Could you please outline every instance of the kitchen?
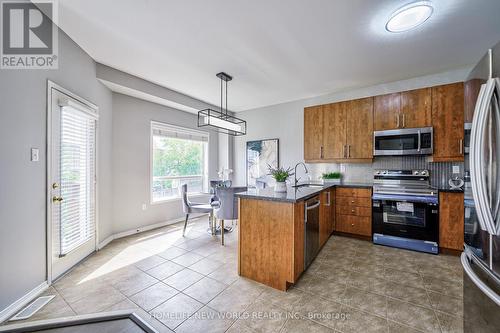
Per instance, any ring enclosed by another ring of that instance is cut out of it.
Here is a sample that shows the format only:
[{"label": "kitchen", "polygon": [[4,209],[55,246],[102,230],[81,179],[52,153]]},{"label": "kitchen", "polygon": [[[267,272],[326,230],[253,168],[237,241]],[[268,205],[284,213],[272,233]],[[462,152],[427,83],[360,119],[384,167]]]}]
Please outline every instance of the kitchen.
[{"label": "kitchen", "polygon": [[35,66],[3,60],[0,65],[1,134],[0,267],[0,332],[80,328],[111,331],[257,333],[262,332],[401,333],[498,332],[500,328],[500,79],[500,2],[491,0],[387,0],[327,1],[323,0],[209,1],[146,1],[83,0],[61,1],[0,0],[0,15],[4,22],[0,45],[2,59],[48,56],[55,61]]},{"label": "kitchen", "polygon": [[[282,193],[270,187],[255,188],[239,194],[239,274],[243,276],[283,291],[295,285],[301,288],[303,280],[316,273],[324,255],[344,257],[343,252],[332,251],[329,240],[342,242],[346,236],[379,245],[427,253],[431,262],[434,255],[459,262],[460,254],[467,274],[478,287],[465,288],[464,297],[472,300],[471,291],[488,290],[490,295],[494,295],[490,288],[481,283],[467,262],[475,262],[477,270],[479,259],[498,260],[487,255],[499,246],[493,241],[483,243],[477,240],[478,222],[471,217],[471,208],[464,207],[472,197],[469,161],[470,144],[477,146],[478,139],[470,142],[474,111],[483,97],[479,96],[481,85],[488,79],[476,74],[491,63],[490,53],[500,55],[500,45],[487,53],[466,81],[432,86],[357,99],[303,107],[303,155],[305,175],[310,181],[297,182],[297,164],[290,177],[286,192]],[[325,172],[342,171],[344,179],[333,183],[320,178]],[[464,313],[464,326],[468,331],[475,327],[479,314]],[[478,257],[462,254],[465,234],[466,248],[480,249]],[[493,296],[482,305],[486,313],[495,308],[497,300]],[[485,331],[499,324],[494,322],[487,324],[491,315],[485,315]],[[464,192],[468,199],[464,201]]]}]

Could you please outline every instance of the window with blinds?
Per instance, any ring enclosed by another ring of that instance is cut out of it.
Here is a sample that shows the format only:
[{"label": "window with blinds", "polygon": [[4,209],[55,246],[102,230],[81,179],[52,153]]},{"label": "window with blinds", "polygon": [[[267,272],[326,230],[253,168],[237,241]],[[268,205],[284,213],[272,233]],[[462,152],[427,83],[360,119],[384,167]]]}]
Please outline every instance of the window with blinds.
[{"label": "window with blinds", "polygon": [[95,187],[96,177],[95,162],[96,150],[96,118],[90,114],[75,108],[65,106],[61,108],[60,159],[60,189],[63,200],[60,205],[60,254],[65,255],[93,237],[95,232],[96,191]]},{"label": "window with blinds", "polygon": [[197,193],[206,192],[208,187],[208,133],[179,127],[157,122],[151,122],[151,150],[152,168],[151,173],[152,177],[151,182],[151,202],[159,202],[172,199],[179,198],[179,189],[182,184],[187,184],[189,193]]}]

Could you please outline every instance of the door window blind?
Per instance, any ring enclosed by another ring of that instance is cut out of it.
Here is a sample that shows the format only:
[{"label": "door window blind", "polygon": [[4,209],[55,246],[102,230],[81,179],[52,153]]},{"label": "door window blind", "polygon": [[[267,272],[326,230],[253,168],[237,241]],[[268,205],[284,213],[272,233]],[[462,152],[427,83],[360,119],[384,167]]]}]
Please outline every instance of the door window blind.
[{"label": "door window blind", "polygon": [[96,175],[95,166],[96,144],[96,118],[90,114],[72,107],[64,106],[61,110],[60,175],[61,197],[63,198],[60,209],[61,218],[60,229],[60,254],[64,255],[95,236],[95,187]]}]

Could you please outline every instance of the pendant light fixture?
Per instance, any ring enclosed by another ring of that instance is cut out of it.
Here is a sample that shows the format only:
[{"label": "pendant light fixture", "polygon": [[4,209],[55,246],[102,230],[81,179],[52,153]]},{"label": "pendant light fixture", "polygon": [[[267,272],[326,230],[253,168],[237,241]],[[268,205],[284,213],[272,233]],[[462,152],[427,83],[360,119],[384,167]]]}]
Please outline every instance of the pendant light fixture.
[{"label": "pendant light fixture", "polygon": [[[227,89],[228,81],[232,81],[232,77],[226,73],[222,72],[215,75],[220,79],[221,87],[221,97],[220,110],[214,110],[210,108],[198,111],[198,127],[208,127],[212,128],[218,132],[236,136],[246,135],[246,121],[228,114],[227,101]],[[225,97],[225,109],[224,106],[224,95]]]}]

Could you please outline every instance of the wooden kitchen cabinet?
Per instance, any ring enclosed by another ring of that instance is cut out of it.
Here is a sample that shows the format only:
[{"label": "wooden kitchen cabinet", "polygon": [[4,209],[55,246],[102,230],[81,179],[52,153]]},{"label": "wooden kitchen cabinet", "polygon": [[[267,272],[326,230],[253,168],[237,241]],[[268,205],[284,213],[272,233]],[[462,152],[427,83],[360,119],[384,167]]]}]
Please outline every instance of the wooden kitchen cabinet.
[{"label": "wooden kitchen cabinet", "polygon": [[349,101],[349,109],[347,113],[346,139],[347,151],[346,153],[347,161],[351,159],[360,161],[365,160],[371,161],[373,158],[373,97],[360,99]]},{"label": "wooden kitchen cabinet", "polygon": [[371,188],[336,187],[335,204],[336,202],[335,209],[336,213],[335,222],[335,231],[345,233],[367,237],[372,237],[372,223],[371,200]]},{"label": "wooden kitchen cabinet", "polygon": [[434,133],[433,140],[434,148],[432,158],[432,162],[457,161],[463,161],[464,157],[464,149],[463,145],[464,135],[464,83],[456,83],[432,87],[432,124]]},{"label": "wooden kitchen cabinet", "polygon": [[376,131],[396,129],[400,127],[400,121],[399,117],[401,106],[401,93],[392,93],[394,94],[389,94],[377,96],[374,97],[374,130]]},{"label": "wooden kitchen cabinet", "polygon": [[304,247],[305,243],[304,228],[304,201],[295,203],[272,201],[247,198],[239,198],[238,247],[238,274],[245,277],[277,289],[284,291],[292,284],[296,282],[304,270]]},{"label": "wooden kitchen cabinet", "polygon": [[419,89],[389,94],[374,97],[374,127],[375,131],[409,128],[427,127],[432,126],[431,88]]},{"label": "wooden kitchen cabinet", "polygon": [[347,112],[349,105],[348,101],[329,104],[324,106],[323,148],[323,159],[330,160],[343,159],[345,156],[346,130],[347,129],[346,124]]},{"label": "wooden kitchen cabinet", "polygon": [[370,237],[372,235],[371,222],[371,217],[360,217],[353,215],[337,215],[338,223],[337,231],[345,233],[353,234],[354,235]]},{"label": "wooden kitchen cabinet", "polygon": [[319,231],[319,238],[320,248],[324,245],[329,238],[332,232],[333,232],[335,215],[334,200],[334,188],[332,188],[321,192],[321,198],[320,196],[321,206],[320,210]]},{"label": "wooden kitchen cabinet", "polygon": [[453,250],[462,251],[464,242],[464,193],[439,192],[439,247]]},{"label": "wooden kitchen cabinet", "polygon": [[432,113],[431,92],[431,88],[425,88],[401,92],[401,111],[400,120],[401,128],[413,128],[428,127],[432,126]]},{"label": "wooden kitchen cabinet", "polygon": [[486,81],[479,79],[472,79],[465,82],[464,85],[464,119],[465,123],[472,123],[476,102],[478,97],[481,86]]},{"label": "wooden kitchen cabinet", "polygon": [[342,162],[371,162],[373,158],[373,97],[355,100],[328,104],[320,106],[308,107],[304,109],[304,158],[306,162],[321,162],[325,161]]},{"label": "wooden kitchen cabinet", "polygon": [[323,154],[323,106],[315,106],[311,107],[304,108],[304,157],[305,161],[321,161]]}]

